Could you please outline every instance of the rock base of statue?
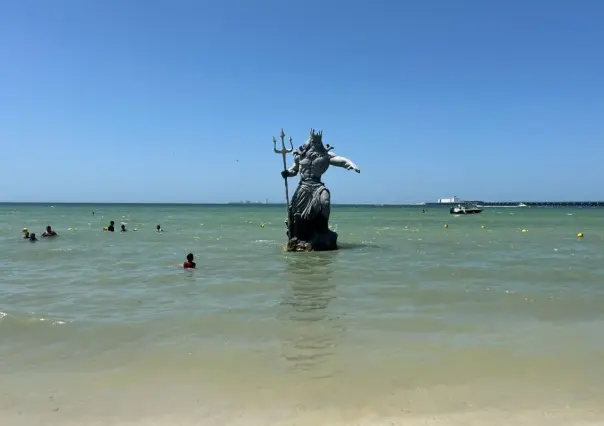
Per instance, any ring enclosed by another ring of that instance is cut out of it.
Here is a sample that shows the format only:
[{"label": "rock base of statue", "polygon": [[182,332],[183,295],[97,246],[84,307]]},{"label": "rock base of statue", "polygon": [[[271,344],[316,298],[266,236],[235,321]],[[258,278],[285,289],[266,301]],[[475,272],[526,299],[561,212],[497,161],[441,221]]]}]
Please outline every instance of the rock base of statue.
[{"label": "rock base of statue", "polygon": [[286,251],[291,252],[300,252],[323,251],[329,251],[338,250],[338,246],[337,242],[338,234],[332,230],[328,230],[320,233],[315,233],[310,241],[304,241],[297,238],[293,238],[289,240],[285,248]]}]

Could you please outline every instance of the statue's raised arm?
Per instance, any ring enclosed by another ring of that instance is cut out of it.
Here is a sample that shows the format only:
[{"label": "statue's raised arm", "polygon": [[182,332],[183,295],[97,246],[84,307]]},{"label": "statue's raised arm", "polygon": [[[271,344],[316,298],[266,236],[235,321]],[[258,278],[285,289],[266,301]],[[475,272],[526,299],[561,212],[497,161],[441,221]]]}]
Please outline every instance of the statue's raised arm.
[{"label": "statue's raised arm", "polygon": [[294,162],[290,168],[280,173],[285,179],[300,174],[300,181],[292,198],[289,208],[289,218],[293,223],[288,223],[288,251],[308,251],[313,250],[320,251],[337,249],[337,234],[329,229],[330,205],[330,193],[321,180],[322,176],[328,169],[330,165],[360,172],[360,168],[350,160],[331,152],[332,147],[323,145],[322,138],[322,131],[317,132],[311,129],[309,138],[306,143],[293,152]]},{"label": "statue's raised arm", "polygon": [[345,168],[348,170],[353,170],[360,174],[360,168],[353,162],[349,159],[343,156],[339,156],[332,151],[329,151],[330,157],[330,164],[334,166],[339,167]]}]

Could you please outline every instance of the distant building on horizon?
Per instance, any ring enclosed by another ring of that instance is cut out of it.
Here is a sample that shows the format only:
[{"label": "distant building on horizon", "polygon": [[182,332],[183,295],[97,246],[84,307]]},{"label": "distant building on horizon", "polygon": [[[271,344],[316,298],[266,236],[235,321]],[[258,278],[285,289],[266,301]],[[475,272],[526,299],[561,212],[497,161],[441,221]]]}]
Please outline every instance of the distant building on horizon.
[{"label": "distant building on horizon", "polygon": [[463,201],[456,196],[454,196],[450,198],[444,198],[438,199],[437,203],[440,204],[453,204],[460,203]]}]

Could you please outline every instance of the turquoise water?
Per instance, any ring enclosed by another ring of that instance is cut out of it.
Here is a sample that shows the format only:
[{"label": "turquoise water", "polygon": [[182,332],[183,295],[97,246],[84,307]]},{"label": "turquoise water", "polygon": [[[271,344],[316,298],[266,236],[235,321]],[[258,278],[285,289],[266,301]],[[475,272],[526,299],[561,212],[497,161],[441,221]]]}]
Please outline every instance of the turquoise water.
[{"label": "turquoise water", "polygon": [[[284,241],[284,206],[64,205],[0,205],[0,417],[3,425],[71,424],[236,425],[525,424],[577,424],[582,421],[602,422],[604,417],[604,209],[492,208],[477,216],[451,217],[446,209],[398,207],[334,206],[331,224],[339,232],[342,251],[299,255],[280,252]],[[48,224],[60,234],[58,238],[31,243],[20,239],[23,226],[40,235]],[[102,232],[110,220],[127,223],[128,234]],[[188,251],[196,254],[199,269],[185,272],[181,266]],[[166,232],[154,232],[159,223]]]}]

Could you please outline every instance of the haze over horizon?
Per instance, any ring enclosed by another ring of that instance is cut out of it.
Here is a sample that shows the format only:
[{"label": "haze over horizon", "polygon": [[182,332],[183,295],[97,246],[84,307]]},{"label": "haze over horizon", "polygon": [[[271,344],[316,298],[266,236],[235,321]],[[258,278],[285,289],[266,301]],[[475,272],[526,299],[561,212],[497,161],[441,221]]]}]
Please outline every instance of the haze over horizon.
[{"label": "haze over horizon", "polygon": [[[604,56],[600,53],[604,40],[604,3],[583,1],[461,2],[330,1],[282,2],[276,0],[170,1],[86,2],[30,0],[5,4],[0,20],[0,142],[0,201],[65,202],[107,202],[224,203],[248,199],[283,203],[282,159],[272,152],[272,139],[283,128],[297,146],[304,142],[311,127],[324,130],[324,140],[361,167],[361,175],[332,167],[324,178],[335,204],[391,204],[433,201],[455,195],[468,200],[499,201],[604,200],[602,159],[604,155]],[[297,181],[290,178],[290,196]]]}]

